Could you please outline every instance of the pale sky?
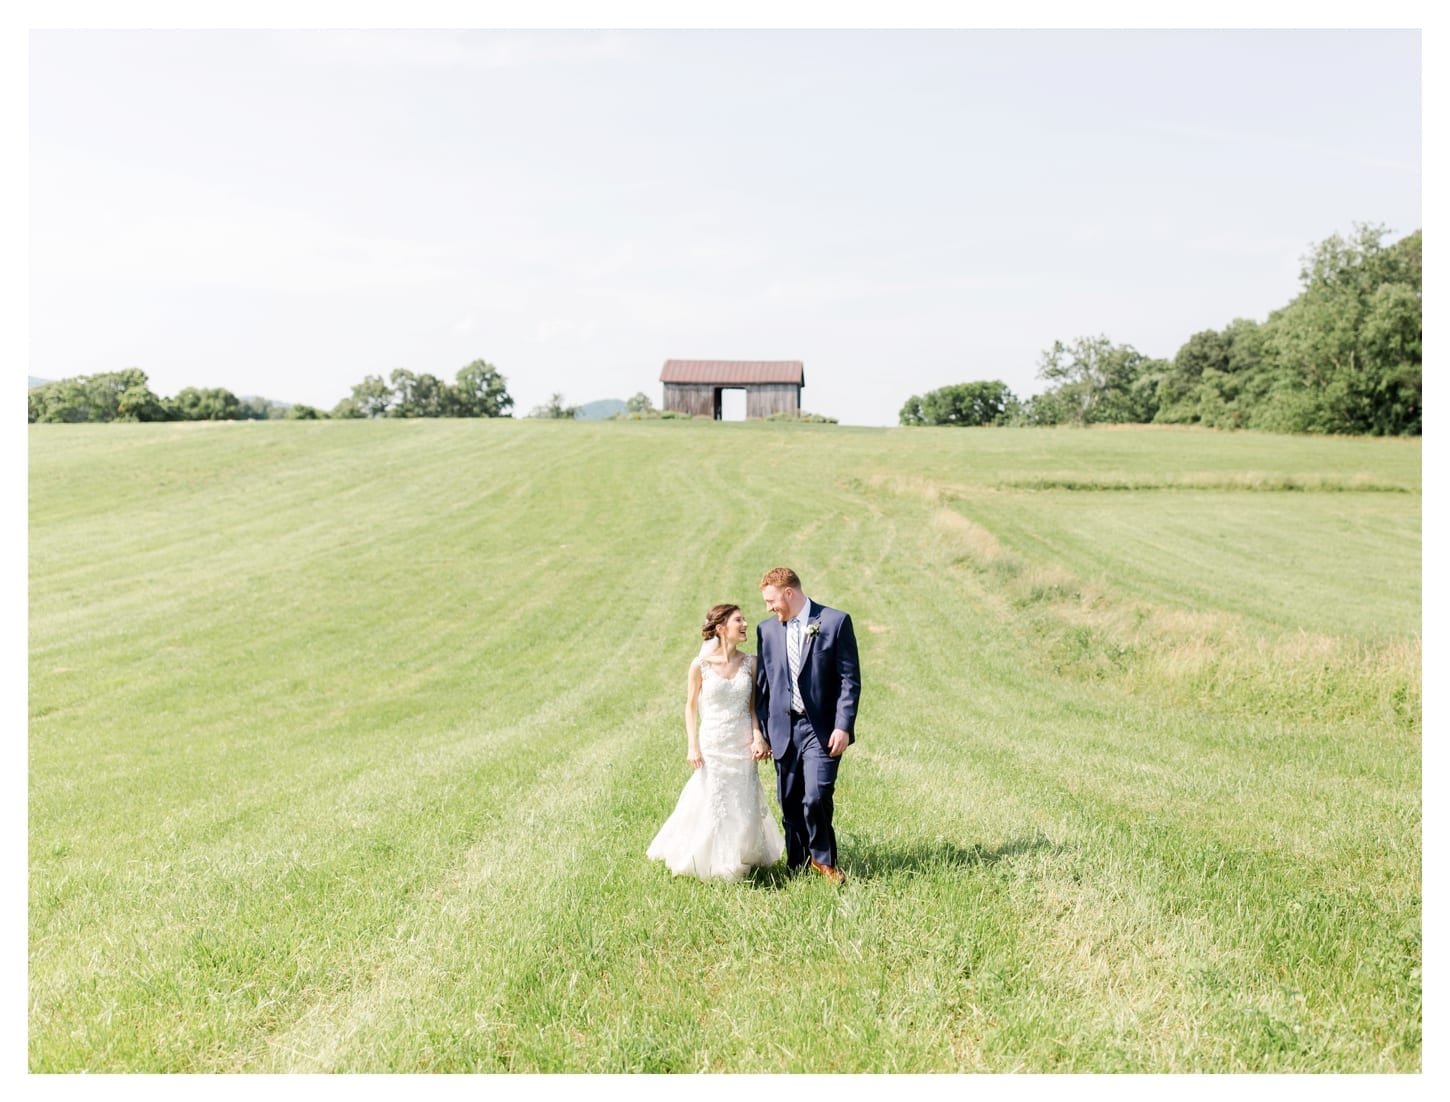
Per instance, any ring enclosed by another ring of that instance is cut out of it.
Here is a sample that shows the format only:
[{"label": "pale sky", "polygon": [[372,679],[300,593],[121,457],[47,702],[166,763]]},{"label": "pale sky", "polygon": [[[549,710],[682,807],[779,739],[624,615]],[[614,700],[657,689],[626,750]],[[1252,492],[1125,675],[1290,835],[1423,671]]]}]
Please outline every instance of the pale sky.
[{"label": "pale sky", "polygon": [[163,397],[193,385],[331,408],[366,376],[402,368],[447,379],[476,357],[500,368],[520,415],[558,391],[573,404],[643,392],[659,405],[664,359],[800,359],[805,365],[804,407],[853,425],[891,425],[909,396],[955,382],[1001,378],[1021,397],[1039,391],[1038,357],[1054,341],[1099,334],[1167,359],[1194,333],[1242,317],[1262,320],[1297,294],[1299,259],[1318,242],[1359,222],[1384,224],[1394,239],[1421,228],[1421,33],[1415,30],[619,29],[590,30],[31,30],[29,40],[29,374],[50,379],[140,366]]}]

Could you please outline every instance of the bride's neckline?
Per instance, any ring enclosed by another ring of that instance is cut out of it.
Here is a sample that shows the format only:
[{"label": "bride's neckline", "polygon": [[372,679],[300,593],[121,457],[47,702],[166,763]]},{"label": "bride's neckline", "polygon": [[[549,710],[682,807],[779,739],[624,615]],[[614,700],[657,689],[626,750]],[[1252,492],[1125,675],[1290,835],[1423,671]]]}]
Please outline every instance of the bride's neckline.
[{"label": "bride's neckline", "polygon": [[734,680],[745,666],[749,655],[743,652],[737,652],[738,661],[734,672],[726,674],[720,668],[721,664],[706,658],[700,660],[702,667],[706,667],[718,677],[727,681]]}]

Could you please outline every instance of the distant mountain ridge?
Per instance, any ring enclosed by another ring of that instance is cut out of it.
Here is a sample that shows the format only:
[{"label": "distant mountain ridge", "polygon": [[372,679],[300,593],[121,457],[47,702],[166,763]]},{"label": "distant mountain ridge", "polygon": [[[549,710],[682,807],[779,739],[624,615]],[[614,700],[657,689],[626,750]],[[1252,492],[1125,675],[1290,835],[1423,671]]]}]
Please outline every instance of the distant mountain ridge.
[{"label": "distant mountain ridge", "polygon": [[583,404],[578,409],[577,420],[594,420],[607,419],[617,413],[622,412],[627,409],[627,402],[616,399],[602,399]]}]

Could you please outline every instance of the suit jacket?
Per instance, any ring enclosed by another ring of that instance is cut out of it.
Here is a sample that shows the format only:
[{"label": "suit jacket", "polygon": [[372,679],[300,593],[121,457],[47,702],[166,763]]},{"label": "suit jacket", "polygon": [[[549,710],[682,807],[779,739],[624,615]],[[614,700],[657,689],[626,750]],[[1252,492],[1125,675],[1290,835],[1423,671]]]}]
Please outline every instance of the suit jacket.
[{"label": "suit jacket", "polygon": [[[857,643],[849,614],[810,601],[802,650],[799,687],[806,714],[824,747],[834,729],[843,729],[855,741],[854,729],[860,692],[860,676]],[[791,698],[786,626],[773,616],[756,625],[756,710],[774,757],[781,758],[790,742],[791,720]]]}]

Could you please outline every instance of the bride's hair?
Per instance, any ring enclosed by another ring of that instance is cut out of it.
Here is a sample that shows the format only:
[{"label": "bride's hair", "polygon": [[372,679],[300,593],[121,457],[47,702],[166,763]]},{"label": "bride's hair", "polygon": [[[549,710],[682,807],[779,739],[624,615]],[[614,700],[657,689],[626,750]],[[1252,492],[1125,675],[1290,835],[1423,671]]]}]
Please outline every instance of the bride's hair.
[{"label": "bride's hair", "polygon": [[715,638],[719,627],[723,625],[740,606],[734,604],[724,603],[713,606],[708,612],[701,630],[702,640],[708,640]]}]

